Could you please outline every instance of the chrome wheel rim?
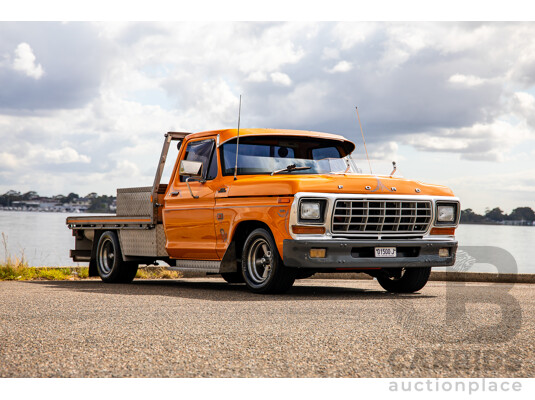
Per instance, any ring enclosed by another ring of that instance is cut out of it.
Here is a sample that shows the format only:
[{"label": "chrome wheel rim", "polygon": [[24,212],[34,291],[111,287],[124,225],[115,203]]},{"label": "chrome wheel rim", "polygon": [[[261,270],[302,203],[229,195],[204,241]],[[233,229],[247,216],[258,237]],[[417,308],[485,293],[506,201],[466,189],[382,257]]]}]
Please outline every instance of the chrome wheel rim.
[{"label": "chrome wheel rim", "polygon": [[268,280],[271,274],[272,270],[273,253],[269,244],[264,238],[258,238],[250,245],[247,257],[247,271],[250,279],[254,284],[258,285],[262,284]]},{"label": "chrome wheel rim", "polygon": [[101,271],[104,275],[109,275],[112,271],[115,260],[115,250],[112,241],[109,239],[105,239],[100,248],[99,255],[99,263]]},{"label": "chrome wheel rim", "polygon": [[406,272],[406,268],[402,268],[399,274],[389,276],[388,279],[392,281],[397,281],[403,278]]}]

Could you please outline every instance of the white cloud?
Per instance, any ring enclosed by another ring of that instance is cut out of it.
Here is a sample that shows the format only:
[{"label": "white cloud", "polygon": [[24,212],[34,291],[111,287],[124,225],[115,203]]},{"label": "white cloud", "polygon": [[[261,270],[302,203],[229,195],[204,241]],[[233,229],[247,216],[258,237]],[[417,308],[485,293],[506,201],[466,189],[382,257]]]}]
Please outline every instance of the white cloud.
[{"label": "white cloud", "polygon": [[15,58],[13,61],[13,69],[22,72],[27,75],[27,76],[37,80],[43,77],[44,71],[41,64],[36,64],[36,58],[34,54],[32,49],[29,44],[23,42],[19,44],[15,50]]},{"label": "white cloud", "polygon": [[6,169],[14,170],[19,164],[18,160],[16,156],[7,152],[1,152],[0,155],[0,171]]},{"label": "white cloud", "polygon": [[[483,24],[473,27],[469,24],[460,24],[451,26],[445,25],[436,25],[437,29],[433,29],[428,36],[435,46],[445,53],[459,53],[467,50],[471,50],[484,47],[489,42],[494,43],[495,49],[499,40],[500,32],[497,25]],[[505,31],[509,27],[503,27]],[[501,33],[503,34],[503,29]]]},{"label": "white cloud", "polygon": [[502,162],[507,160],[508,152],[512,148],[530,137],[531,133],[525,122],[520,122],[516,124],[501,120],[496,120],[490,123],[478,123],[469,127],[442,129],[429,133],[405,136],[404,142],[411,145],[420,150],[459,153],[462,159],[478,161],[493,161]]},{"label": "white cloud", "polygon": [[328,60],[331,59],[338,59],[340,56],[340,52],[338,48],[329,47],[325,47],[323,50],[322,55],[322,59]]},{"label": "white cloud", "polygon": [[336,25],[333,31],[333,37],[340,43],[342,50],[348,50],[358,44],[363,43],[369,39],[378,29],[378,24],[367,22],[354,23],[346,22],[341,22]]},{"label": "white cloud", "polygon": [[525,112],[533,112],[535,109],[535,97],[532,95],[528,93],[522,92],[517,92],[515,93],[514,94],[514,101],[517,102],[520,107],[521,110]]},{"label": "white cloud", "polygon": [[283,86],[289,86],[293,83],[292,82],[290,78],[287,74],[279,72],[275,72],[270,74],[271,79],[274,83],[279,84]]},{"label": "white cloud", "polygon": [[343,60],[343,61],[338,62],[334,67],[328,70],[329,73],[341,73],[350,71],[353,67],[353,64],[347,61]]},{"label": "white cloud", "polygon": [[535,97],[529,93],[521,92],[515,92],[511,100],[513,112],[519,117],[526,120],[533,130],[535,127]]},{"label": "white cloud", "polygon": [[397,143],[392,141],[387,142],[376,145],[371,145],[369,151],[370,151],[369,155],[371,160],[382,161],[388,160],[392,161],[399,160],[398,155],[398,149],[399,147]]},{"label": "white cloud", "polygon": [[451,83],[458,84],[462,84],[470,87],[477,86],[483,84],[486,80],[476,76],[472,75],[455,74],[449,77],[448,81]]},{"label": "white cloud", "polygon": [[425,48],[430,47],[432,43],[429,36],[430,24],[398,23],[390,24],[385,27],[386,38],[382,44],[382,54],[378,64],[379,69],[382,73],[386,73],[400,66],[405,63],[412,57]]},{"label": "white cloud", "polygon": [[247,76],[246,81],[253,82],[263,82],[267,81],[267,74],[261,71],[256,71],[251,73]]},{"label": "white cloud", "polygon": [[36,146],[28,149],[28,155],[27,160],[31,160],[33,164],[37,164],[38,165],[44,163],[58,164],[77,163],[90,163],[91,158],[85,155],[80,154],[74,149],[70,147],[66,147],[59,149],[51,149],[40,146]]}]

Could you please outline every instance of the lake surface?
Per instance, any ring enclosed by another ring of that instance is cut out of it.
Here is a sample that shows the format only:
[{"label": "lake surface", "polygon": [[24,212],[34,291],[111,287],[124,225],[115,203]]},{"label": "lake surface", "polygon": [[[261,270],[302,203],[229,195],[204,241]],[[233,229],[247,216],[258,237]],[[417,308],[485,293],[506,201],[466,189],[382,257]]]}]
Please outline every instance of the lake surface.
[{"label": "lake surface", "polygon": [[[14,258],[23,256],[31,266],[86,266],[88,263],[74,263],[69,257],[69,250],[74,247],[74,239],[65,223],[68,213],[49,213],[0,211],[0,233],[6,234],[8,251]],[[535,273],[535,263],[532,251],[535,246],[535,227],[519,226],[484,225],[462,225],[456,230],[460,248],[467,246],[492,246],[501,248],[512,254],[516,261],[519,273]],[[470,267],[470,272],[496,272],[496,268],[491,265],[477,262]],[[0,260],[3,261],[6,257],[3,244],[0,248]]]}]

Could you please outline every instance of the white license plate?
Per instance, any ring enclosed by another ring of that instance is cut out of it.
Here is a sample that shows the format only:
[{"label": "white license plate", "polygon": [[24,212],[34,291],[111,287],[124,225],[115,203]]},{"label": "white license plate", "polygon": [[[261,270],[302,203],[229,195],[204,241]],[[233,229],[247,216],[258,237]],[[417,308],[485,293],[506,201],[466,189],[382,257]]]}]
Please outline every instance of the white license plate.
[{"label": "white license plate", "polygon": [[375,257],[382,258],[387,258],[396,257],[396,248],[394,247],[376,247],[375,250]]}]

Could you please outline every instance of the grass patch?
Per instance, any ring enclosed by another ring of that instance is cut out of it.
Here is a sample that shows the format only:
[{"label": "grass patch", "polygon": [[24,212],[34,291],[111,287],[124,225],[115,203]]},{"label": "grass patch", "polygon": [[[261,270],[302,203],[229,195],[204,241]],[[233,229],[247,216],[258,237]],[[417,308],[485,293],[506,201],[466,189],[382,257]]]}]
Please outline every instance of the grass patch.
[{"label": "grass patch", "polygon": [[[0,281],[11,280],[23,281],[32,280],[74,280],[87,279],[89,274],[89,267],[30,267],[24,257],[23,253],[21,257],[12,257],[7,248],[7,236],[2,232],[2,241],[5,253],[5,258],[3,262],[0,262]],[[168,270],[164,267],[151,267],[138,268],[136,276],[139,279],[177,279],[183,276],[180,272]]]},{"label": "grass patch", "polygon": [[182,272],[169,270],[164,267],[147,267],[145,268],[139,268],[136,275],[136,278],[141,279],[177,279],[183,276]]},{"label": "grass patch", "polygon": [[4,263],[0,263],[0,281],[11,280],[23,281],[32,280],[76,280],[88,278],[88,267],[58,267],[29,267],[26,262],[15,261],[12,259],[6,259]]},{"label": "grass patch", "polygon": [[[32,267],[28,266],[26,262],[19,260],[7,259],[2,263],[0,263],[0,281],[13,280],[19,281],[38,280],[54,280],[54,281],[87,279],[89,271],[88,267]],[[182,273],[175,271],[170,271],[163,267],[147,267],[143,268],[139,268],[136,275],[136,279],[177,279],[183,277]],[[98,277],[93,279],[99,279]]]}]

